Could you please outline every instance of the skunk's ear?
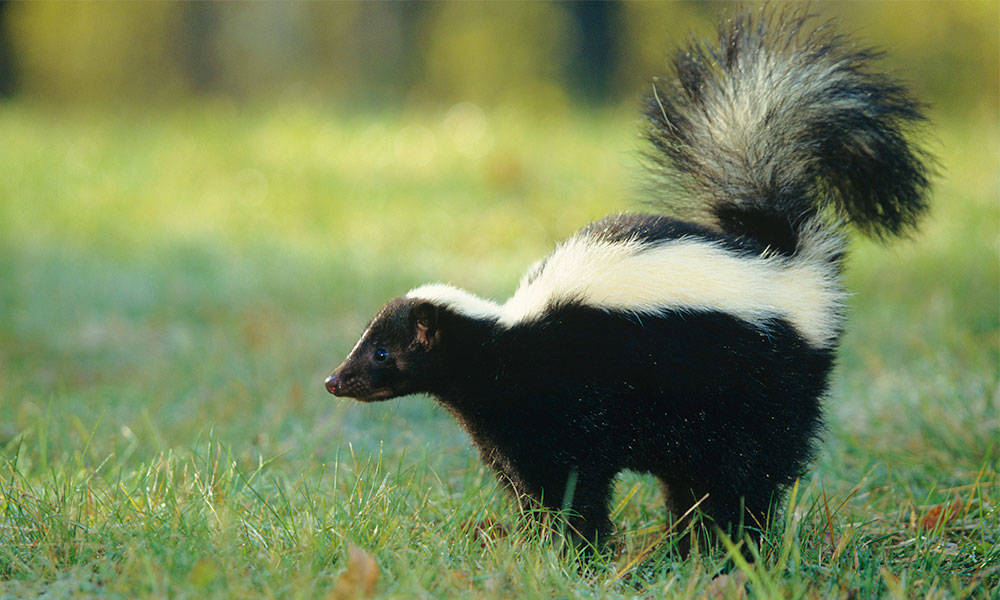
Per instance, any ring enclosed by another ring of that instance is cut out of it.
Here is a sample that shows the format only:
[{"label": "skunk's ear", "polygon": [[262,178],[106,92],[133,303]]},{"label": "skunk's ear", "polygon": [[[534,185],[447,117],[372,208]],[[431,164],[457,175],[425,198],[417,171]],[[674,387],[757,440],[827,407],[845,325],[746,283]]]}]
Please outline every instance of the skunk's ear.
[{"label": "skunk's ear", "polygon": [[439,307],[430,302],[420,302],[413,307],[410,319],[416,341],[421,344],[430,348],[435,346],[438,342],[440,338],[439,325]]}]

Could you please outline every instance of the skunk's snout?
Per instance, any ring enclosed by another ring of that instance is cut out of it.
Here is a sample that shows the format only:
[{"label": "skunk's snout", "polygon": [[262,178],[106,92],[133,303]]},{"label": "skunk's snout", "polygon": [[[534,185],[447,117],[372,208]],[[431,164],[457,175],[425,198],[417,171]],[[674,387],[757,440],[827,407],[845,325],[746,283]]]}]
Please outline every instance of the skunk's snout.
[{"label": "skunk's snout", "polygon": [[325,382],[325,386],[328,392],[334,395],[337,395],[341,388],[341,381],[340,377],[336,372],[326,378]]}]

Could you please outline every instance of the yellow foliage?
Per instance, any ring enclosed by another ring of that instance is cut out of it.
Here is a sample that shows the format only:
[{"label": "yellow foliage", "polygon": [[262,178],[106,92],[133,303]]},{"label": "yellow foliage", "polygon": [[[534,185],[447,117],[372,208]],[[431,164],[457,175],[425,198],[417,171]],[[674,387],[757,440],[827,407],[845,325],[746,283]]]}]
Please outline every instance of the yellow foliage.
[{"label": "yellow foliage", "polygon": [[9,30],[19,62],[18,69],[28,92],[63,99],[86,100],[129,100],[125,96],[144,98],[175,94],[185,84],[172,58],[170,31],[176,28],[179,12],[176,4],[160,2],[139,3],[81,2],[59,2],[12,3]]},{"label": "yellow foliage", "polygon": [[[44,99],[117,105],[149,100],[180,100],[197,87],[195,72],[204,64],[211,92],[240,98],[265,97],[350,100],[364,108],[397,104],[401,101],[450,105],[465,101],[482,106],[511,104],[541,112],[560,112],[572,99],[569,86],[574,70],[586,68],[572,61],[584,33],[566,4],[533,2],[401,4],[344,2],[308,4],[275,2],[193,4],[162,2],[41,2],[8,3],[2,25],[12,44],[18,79],[24,91]],[[840,20],[839,29],[862,44],[886,50],[886,64],[938,111],[997,114],[999,92],[1000,4],[993,0],[958,2],[824,3],[810,8],[821,17]],[[625,2],[607,24],[613,32],[614,88],[618,98],[631,100],[647,90],[652,77],[665,74],[668,53],[690,37],[712,37],[715,23],[737,9],[731,3]]]}]

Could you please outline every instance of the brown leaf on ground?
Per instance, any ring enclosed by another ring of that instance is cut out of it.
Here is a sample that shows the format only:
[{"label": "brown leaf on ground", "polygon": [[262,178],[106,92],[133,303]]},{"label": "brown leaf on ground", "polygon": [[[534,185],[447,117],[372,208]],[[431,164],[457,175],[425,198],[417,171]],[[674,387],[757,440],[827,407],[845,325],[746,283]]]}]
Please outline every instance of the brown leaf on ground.
[{"label": "brown leaf on ground", "polygon": [[447,583],[463,588],[467,588],[472,586],[472,579],[468,572],[457,569],[453,569],[447,573],[446,577]]},{"label": "brown leaf on ground", "polygon": [[378,566],[373,556],[351,544],[348,548],[348,562],[346,570],[340,576],[327,596],[327,600],[359,600],[373,597],[379,574]]},{"label": "brown leaf on ground", "polygon": [[705,600],[743,600],[747,597],[746,588],[747,576],[742,571],[738,571],[731,574],[721,574],[714,578],[706,587],[702,596]]},{"label": "brown leaf on ground", "polygon": [[943,527],[957,518],[963,507],[963,501],[957,497],[951,504],[941,504],[932,508],[919,520],[918,525],[921,530],[933,530],[940,527]]},{"label": "brown leaf on ground", "polygon": [[509,536],[509,531],[503,524],[489,517],[476,521],[468,521],[462,524],[461,529],[466,535],[471,535],[483,546],[490,542],[494,542]]}]

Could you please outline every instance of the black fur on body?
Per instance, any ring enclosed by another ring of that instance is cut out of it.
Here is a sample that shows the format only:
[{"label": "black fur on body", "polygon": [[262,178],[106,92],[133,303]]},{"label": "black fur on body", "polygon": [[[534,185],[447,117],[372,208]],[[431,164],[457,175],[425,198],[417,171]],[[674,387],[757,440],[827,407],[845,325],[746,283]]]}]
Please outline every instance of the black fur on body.
[{"label": "black fur on body", "polygon": [[[666,300],[652,309],[636,300],[637,308],[600,303],[601,280],[581,292],[561,289],[526,311],[517,307],[516,296],[502,306],[450,292],[416,290],[389,303],[377,314],[350,355],[325,383],[332,394],[378,401],[411,393],[430,393],[456,417],[505,486],[544,507],[560,509],[571,484],[572,527],[586,540],[604,541],[611,529],[607,506],[614,476],[625,469],[654,474],[665,486],[669,506],[678,516],[703,497],[699,509],[721,529],[764,522],[771,506],[808,465],[821,423],[821,406],[841,329],[839,274],[842,256],[841,225],[844,220],[875,236],[901,233],[925,210],[926,175],[918,156],[905,142],[903,126],[919,118],[917,107],[896,84],[867,70],[870,53],[849,53],[843,40],[824,29],[809,29],[806,17],[764,15],[757,19],[743,15],[721,29],[718,51],[691,46],[674,58],[675,82],[656,85],[648,103],[649,134],[677,198],[660,199],[664,212],[696,219],[695,223],[661,215],[618,215],[589,225],[561,247],[564,255],[631,265],[635,255],[654,256],[666,266],[675,247],[704,250],[706,267],[763,269],[776,277],[807,264],[828,304],[797,311],[802,300],[787,297],[772,313],[745,309],[739,290],[731,302],[715,300],[690,305]],[[521,289],[537,285],[559,264],[559,249],[527,274]],[[568,251],[573,242],[586,248],[632,248],[625,259]],[[626,272],[612,281],[630,283]]]}]

